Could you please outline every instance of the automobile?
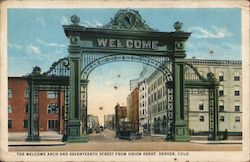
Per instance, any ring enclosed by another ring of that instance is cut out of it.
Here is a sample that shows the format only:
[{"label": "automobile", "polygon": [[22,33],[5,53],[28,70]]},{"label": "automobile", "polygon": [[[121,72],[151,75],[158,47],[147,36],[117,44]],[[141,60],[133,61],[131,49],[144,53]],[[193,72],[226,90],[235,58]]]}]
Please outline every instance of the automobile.
[{"label": "automobile", "polygon": [[87,127],[87,133],[90,134],[93,132],[92,128]]},{"label": "automobile", "polygon": [[100,133],[100,129],[96,129],[95,131],[96,133]]},{"label": "automobile", "polygon": [[141,133],[132,131],[119,131],[118,135],[119,137],[119,139],[129,139],[133,141],[137,139],[139,139],[143,137],[143,135]]}]

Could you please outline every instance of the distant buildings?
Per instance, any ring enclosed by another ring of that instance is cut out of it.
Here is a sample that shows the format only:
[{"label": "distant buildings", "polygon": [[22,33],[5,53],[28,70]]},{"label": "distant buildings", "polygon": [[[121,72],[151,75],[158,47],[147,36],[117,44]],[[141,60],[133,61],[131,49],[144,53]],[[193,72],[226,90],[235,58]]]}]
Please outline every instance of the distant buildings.
[{"label": "distant buildings", "polygon": [[99,129],[100,125],[99,124],[98,116],[90,115],[88,115],[87,125],[88,127],[89,128],[93,130]]},{"label": "distant buildings", "polygon": [[111,129],[115,129],[115,114],[106,114],[108,115],[104,115],[104,127],[107,128]]},{"label": "distant buildings", "polygon": [[119,123],[123,121],[127,121],[127,107],[125,106],[120,106],[118,103],[115,107],[115,123],[116,131],[119,127]]},{"label": "distant buildings", "polygon": [[136,86],[128,97],[127,103],[128,107],[127,114],[128,112],[128,123],[129,121],[134,129],[135,130],[139,131],[139,88],[137,87]]}]

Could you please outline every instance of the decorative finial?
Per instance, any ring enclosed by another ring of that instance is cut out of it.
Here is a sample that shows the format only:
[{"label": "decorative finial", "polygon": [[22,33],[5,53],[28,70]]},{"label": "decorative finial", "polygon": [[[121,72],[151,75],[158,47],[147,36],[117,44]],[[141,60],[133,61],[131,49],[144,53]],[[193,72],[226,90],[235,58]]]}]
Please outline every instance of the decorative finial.
[{"label": "decorative finial", "polygon": [[181,31],[181,29],[183,25],[183,23],[182,23],[178,21],[176,22],[175,23],[173,26],[175,28],[176,32]]},{"label": "decorative finial", "polygon": [[72,15],[74,16],[71,16],[71,22],[75,25],[79,25],[80,19],[80,17],[76,15]]}]

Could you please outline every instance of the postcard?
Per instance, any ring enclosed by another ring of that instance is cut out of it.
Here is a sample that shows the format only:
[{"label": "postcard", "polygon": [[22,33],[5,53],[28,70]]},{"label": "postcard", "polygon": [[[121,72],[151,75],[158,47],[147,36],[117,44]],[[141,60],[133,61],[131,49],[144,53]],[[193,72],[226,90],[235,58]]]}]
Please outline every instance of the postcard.
[{"label": "postcard", "polygon": [[1,12],[1,38],[0,73],[1,111],[0,138],[1,146],[0,161],[246,161],[250,161],[249,142],[249,35],[249,1],[152,1],[148,1],[4,1],[0,2]]}]

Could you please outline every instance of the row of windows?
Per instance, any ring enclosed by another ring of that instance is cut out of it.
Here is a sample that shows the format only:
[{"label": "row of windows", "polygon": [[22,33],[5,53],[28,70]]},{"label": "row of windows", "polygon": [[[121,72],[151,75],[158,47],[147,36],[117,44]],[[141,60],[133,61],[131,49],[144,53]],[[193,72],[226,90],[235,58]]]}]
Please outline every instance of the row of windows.
[{"label": "row of windows", "polygon": [[[48,128],[58,128],[58,120],[48,120]],[[23,128],[28,128],[28,120],[26,119],[24,120],[23,121]],[[8,128],[10,128],[11,130],[12,126],[12,120],[8,120]]]},{"label": "row of windows", "polygon": [[[235,106],[234,104],[235,112],[239,112],[240,110],[240,102],[239,101],[235,101]],[[224,101],[222,100],[220,101],[219,102],[219,111],[224,111]],[[200,100],[199,103],[199,110],[204,110],[204,103],[205,101],[204,100]]]},{"label": "row of windows", "polygon": [[161,86],[164,80],[163,76],[160,76],[148,89],[148,93],[152,92],[154,90],[159,86]]},{"label": "row of windows", "polygon": [[[50,99],[58,98],[58,93],[54,91],[47,91],[47,98]],[[13,91],[10,89],[8,89],[8,98],[12,98],[13,96]],[[25,91],[25,95],[24,93],[25,98],[29,98],[29,90],[28,87]],[[35,95],[37,95],[36,93]]]},{"label": "row of windows", "polygon": [[[49,105],[48,103],[47,109],[47,113],[50,114],[54,114],[59,113],[59,108],[57,104],[55,103],[50,103]],[[8,113],[12,113],[13,111],[13,107],[10,105],[8,105]],[[26,104],[25,111],[25,113],[28,113],[28,104]]]},{"label": "row of windows", "polygon": [[[234,89],[234,96],[240,96],[240,86],[235,86]],[[224,86],[223,85],[219,87],[219,96],[224,96]]]},{"label": "row of windows", "polygon": [[164,87],[160,89],[156,92],[155,92],[148,97],[148,104],[150,104],[158,100],[159,99],[160,99],[166,95],[165,88],[166,87]]},{"label": "row of windows", "polygon": [[157,113],[163,111],[164,109],[164,112],[167,108],[166,109],[166,105],[165,101],[163,101],[159,103],[151,106],[150,108],[149,106],[149,114]]},{"label": "row of windows", "polygon": [[[24,120],[23,121],[23,128],[28,128],[28,120],[26,119]],[[12,120],[8,120],[8,128],[12,128]]]},{"label": "row of windows", "polygon": [[[240,73],[239,72],[235,72],[234,77],[234,81],[240,81]],[[224,81],[225,80],[224,75],[223,71],[222,73],[221,71],[219,74],[219,81]]]},{"label": "row of windows", "polygon": [[[240,122],[240,118],[241,117],[237,116],[235,118],[235,123],[236,123]],[[200,116],[200,119],[199,117],[200,122],[204,122],[205,120],[204,116]],[[225,117],[224,116],[220,116],[220,121],[223,122],[225,121]]]}]

